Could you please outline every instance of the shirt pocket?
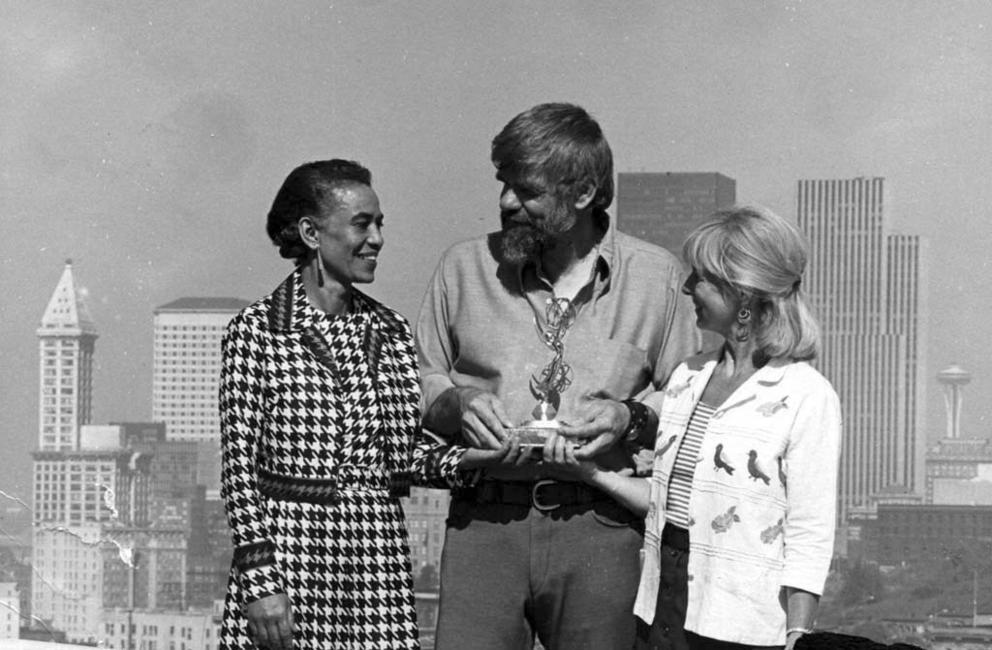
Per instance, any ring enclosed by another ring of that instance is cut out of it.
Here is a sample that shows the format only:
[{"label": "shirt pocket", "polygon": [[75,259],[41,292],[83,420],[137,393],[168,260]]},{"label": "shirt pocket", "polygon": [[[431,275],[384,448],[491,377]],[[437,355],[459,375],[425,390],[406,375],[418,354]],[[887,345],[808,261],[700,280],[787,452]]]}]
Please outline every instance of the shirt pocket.
[{"label": "shirt pocket", "polygon": [[566,340],[566,358],[573,357],[569,361],[573,366],[579,390],[583,393],[623,400],[639,392],[651,381],[651,371],[645,350],[626,342],[614,339],[591,339],[585,340],[578,338],[571,341]]}]

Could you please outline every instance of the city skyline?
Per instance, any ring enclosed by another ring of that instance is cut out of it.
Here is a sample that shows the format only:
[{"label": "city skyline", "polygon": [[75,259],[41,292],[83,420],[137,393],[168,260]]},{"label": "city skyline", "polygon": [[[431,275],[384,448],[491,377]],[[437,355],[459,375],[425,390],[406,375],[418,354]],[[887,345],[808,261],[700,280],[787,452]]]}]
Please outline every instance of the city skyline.
[{"label": "city skyline", "polygon": [[[0,214],[11,227],[0,245],[0,294],[7,300],[0,357],[9,363],[0,390],[8,415],[2,427],[14,463],[0,480],[0,489],[21,499],[30,493],[30,452],[37,436],[35,332],[64,257],[72,257],[101,332],[94,372],[94,422],[151,419],[153,307],[189,295],[233,296],[252,301],[271,290],[290,270],[264,236],[264,215],[283,176],[303,160],[339,155],[354,157],[370,166],[387,218],[386,245],[373,293],[413,318],[434,263],[447,244],[497,227],[496,184],[488,157],[489,138],[514,114],[540,101],[566,99],[584,105],[600,120],[615,152],[617,171],[719,171],[737,180],[739,201],[760,203],[794,219],[796,178],[884,176],[896,192],[893,206],[906,230],[932,238],[931,324],[927,349],[932,370],[980,358],[992,290],[974,279],[987,273],[992,236],[987,217],[990,132],[986,117],[992,104],[992,8],[964,2],[953,12],[901,3],[770,3],[759,6],[632,2],[622,12],[581,2],[524,8],[507,3],[467,8],[431,2],[412,7],[366,2],[294,8],[217,4],[202,12],[141,2],[110,12],[88,3],[12,6],[0,33],[6,56],[0,59],[2,138],[6,153],[0,176]],[[988,436],[990,375],[974,365],[962,415],[963,436]],[[932,439],[942,435],[944,413],[936,378],[928,376],[927,420]]]}]

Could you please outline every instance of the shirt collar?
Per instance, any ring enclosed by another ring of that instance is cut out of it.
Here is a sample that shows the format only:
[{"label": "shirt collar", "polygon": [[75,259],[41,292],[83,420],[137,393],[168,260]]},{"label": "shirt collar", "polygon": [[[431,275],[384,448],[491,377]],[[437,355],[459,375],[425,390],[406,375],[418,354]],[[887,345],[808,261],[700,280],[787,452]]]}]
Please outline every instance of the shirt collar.
[{"label": "shirt collar", "polygon": [[[778,358],[771,360],[760,368],[729,396],[722,405],[710,405],[718,407],[713,416],[720,417],[725,412],[753,401],[761,390],[773,387],[781,382],[788,367],[795,362],[785,358]],[[700,400],[702,393],[709,381],[720,357],[721,352],[709,353],[696,358],[695,372],[688,378],[686,385],[692,388],[692,399],[693,405]],[[669,392],[676,391],[673,396],[679,391],[681,387],[675,387]]]},{"label": "shirt collar", "polygon": [[[612,272],[615,267],[615,226],[612,218],[605,211],[603,215],[606,221],[606,230],[603,234],[598,244],[597,257],[595,261],[594,290],[594,296],[598,296],[607,291]],[[525,291],[528,285],[527,281],[540,278],[538,261],[530,260],[525,262],[515,269],[520,288]]]}]

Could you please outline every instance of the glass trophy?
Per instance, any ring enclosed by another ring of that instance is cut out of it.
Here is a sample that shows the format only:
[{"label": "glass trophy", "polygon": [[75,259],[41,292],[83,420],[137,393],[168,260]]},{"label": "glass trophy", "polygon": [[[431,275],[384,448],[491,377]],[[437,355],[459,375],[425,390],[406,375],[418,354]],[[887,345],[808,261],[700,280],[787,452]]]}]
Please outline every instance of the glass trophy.
[{"label": "glass trophy", "polygon": [[509,430],[510,435],[519,439],[521,448],[538,448],[543,447],[550,432],[560,429],[560,423],[554,416],[556,409],[549,401],[541,400],[533,412],[535,418]]},{"label": "glass trophy", "polygon": [[536,448],[543,447],[550,432],[558,430],[562,424],[556,418],[560,403],[561,393],[569,387],[572,382],[572,369],[564,360],[564,337],[575,318],[575,310],[567,299],[555,299],[548,302],[546,317],[547,326],[543,328],[536,319],[537,332],[545,344],[555,355],[539,376],[531,376],[530,391],[539,402],[532,412],[532,419],[508,430],[509,434],[518,438],[522,447]]}]

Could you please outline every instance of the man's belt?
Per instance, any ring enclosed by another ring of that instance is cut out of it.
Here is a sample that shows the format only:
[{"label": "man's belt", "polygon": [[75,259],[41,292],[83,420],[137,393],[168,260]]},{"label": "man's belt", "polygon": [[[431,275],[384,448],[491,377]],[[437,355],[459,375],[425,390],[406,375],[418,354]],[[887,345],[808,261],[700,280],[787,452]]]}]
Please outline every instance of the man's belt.
[{"label": "man's belt", "polygon": [[522,481],[506,481],[487,479],[474,486],[456,490],[454,496],[480,504],[499,504],[529,506],[541,511],[550,511],[562,506],[588,505],[597,502],[608,501],[609,497],[601,491],[578,482],[566,482],[547,479],[530,482]]}]

